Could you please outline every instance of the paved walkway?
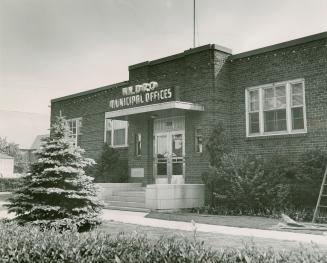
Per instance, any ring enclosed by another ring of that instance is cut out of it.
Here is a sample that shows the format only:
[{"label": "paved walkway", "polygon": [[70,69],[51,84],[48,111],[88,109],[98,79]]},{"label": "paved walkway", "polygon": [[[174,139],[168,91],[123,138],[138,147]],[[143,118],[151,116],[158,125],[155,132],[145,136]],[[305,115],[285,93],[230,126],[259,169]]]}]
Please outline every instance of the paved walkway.
[{"label": "paved walkway", "polygon": [[[327,235],[318,235],[306,234],[290,232],[244,228],[225,226],[204,224],[196,223],[195,226],[198,232],[223,234],[228,235],[250,237],[265,238],[277,240],[295,241],[303,243],[309,243],[313,242],[320,245],[327,245]],[[192,223],[176,221],[172,221],[148,218],[144,218],[148,213],[113,210],[103,209],[102,219],[107,220],[130,224],[146,226],[180,230],[185,231],[194,231],[194,227]],[[0,218],[12,218],[14,214],[8,214],[6,210],[0,210]],[[0,206],[5,203],[0,202]]]},{"label": "paved walkway", "polygon": [[[323,235],[318,235],[306,234],[290,232],[245,228],[215,225],[204,224],[200,224],[196,223],[196,227],[198,232],[214,233],[221,234],[238,236],[242,236],[264,238],[279,240],[296,241],[302,243],[309,243],[313,242],[320,245],[327,245],[327,236]],[[102,218],[105,220],[110,220],[125,223],[146,226],[180,230],[187,231],[193,231],[194,227],[191,223],[176,221],[172,221],[148,218],[144,218],[148,213],[113,210],[104,209],[103,211]]]}]

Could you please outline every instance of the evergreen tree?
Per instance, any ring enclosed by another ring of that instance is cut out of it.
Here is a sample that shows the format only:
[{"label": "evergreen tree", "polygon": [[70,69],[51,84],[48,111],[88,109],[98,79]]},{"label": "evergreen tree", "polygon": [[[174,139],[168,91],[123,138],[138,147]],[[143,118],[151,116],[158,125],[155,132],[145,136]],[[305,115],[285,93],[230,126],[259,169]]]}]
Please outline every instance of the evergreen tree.
[{"label": "evergreen tree", "polygon": [[70,225],[76,225],[79,230],[83,231],[88,229],[99,223],[98,214],[101,209],[101,205],[96,195],[96,188],[92,181],[92,177],[86,175],[84,169],[89,166],[94,164],[94,160],[83,157],[84,150],[79,147],[74,146],[67,136],[69,132],[64,117],[58,117],[51,129],[50,138],[45,138],[40,150],[36,151],[38,159],[36,163],[32,165],[31,173],[24,177],[24,181],[23,185],[19,190],[15,192],[8,205],[9,212],[15,212],[16,216],[15,220],[22,224],[30,222],[46,227],[53,226],[64,228]]},{"label": "evergreen tree", "polygon": [[222,158],[225,154],[230,152],[230,145],[228,141],[226,132],[222,123],[220,121],[216,127],[215,127],[206,144],[206,148],[208,152],[209,156],[209,162],[212,167],[218,168],[221,166],[221,162]]},{"label": "evergreen tree", "polygon": [[119,151],[111,147],[106,143],[105,143],[100,157],[97,161],[96,165],[91,168],[95,168],[93,172],[96,182],[123,183],[128,181],[128,166],[127,161],[122,159],[120,156]]}]

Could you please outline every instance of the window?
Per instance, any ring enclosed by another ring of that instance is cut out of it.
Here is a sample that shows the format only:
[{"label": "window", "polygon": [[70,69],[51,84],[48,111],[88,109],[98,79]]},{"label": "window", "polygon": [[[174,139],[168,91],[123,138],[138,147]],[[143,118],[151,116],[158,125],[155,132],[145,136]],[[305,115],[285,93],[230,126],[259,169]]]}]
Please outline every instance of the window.
[{"label": "window", "polygon": [[105,142],[109,145],[113,147],[123,147],[127,146],[127,131],[128,123],[127,121],[117,120],[106,119],[105,128]]},{"label": "window", "polygon": [[284,134],[301,133],[306,132],[305,104],[304,91],[304,80],[294,80],[285,82],[250,88],[246,90],[246,109],[247,113],[246,117],[247,131],[247,136],[273,135]]},{"label": "window", "polygon": [[202,153],[203,151],[203,139],[202,130],[198,128],[196,128],[195,131],[195,152],[198,153]]},{"label": "window", "polygon": [[69,134],[68,136],[72,141],[75,146],[79,145],[78,144],[79,139],[81,135],[82,119],[83,118],[75,118],[73,119],[69,119],[66,121],[67,127],[68,125]]},{"label": "window", "polygon": [[142,141],[141,143],[142,136],[141,138],[141,133],[137,133],[136,135],[135,133],[135,155],[137,156],[141,156],[142,152],[141,151],[141,145]]}]

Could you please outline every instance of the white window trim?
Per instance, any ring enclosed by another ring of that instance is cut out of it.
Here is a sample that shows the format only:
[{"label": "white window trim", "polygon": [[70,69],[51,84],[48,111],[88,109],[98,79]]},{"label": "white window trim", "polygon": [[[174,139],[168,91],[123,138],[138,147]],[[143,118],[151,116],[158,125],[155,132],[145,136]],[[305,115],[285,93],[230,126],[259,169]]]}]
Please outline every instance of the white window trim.
[{"label": "white window trim", "polygon": [[[113,141],[114,135],[113,137],[114,131],[113,133],[114,128],[114,124],[113,126],[111,134],[112,134],[111,139],[111,143],[110,147],[115,148],[123,148],[128,147],[128,137],[129,123],[127,122],[125,137],[125,144],[121,145],[113,145]],[[107,120],[111,120],[113,121],[116,119],[105,118],[104,125],[104,143],[108,142],[107,141]]]},{"label": "white window trim", "polygon": [[[245,89],[245,101],[246,123],[246,137],[254,137],[273,136],[295,134],[302,134],[307,133],[307,122],[306,111],[305,88],[305,83],[304,79],[294,79],[294,80],[272,83],[258,86],[250,87]],[[286,89],[286,107],[287,129],[286,131],[264,132],[263,103],[263,89],[270,87],[278,86],[281,85],[285,85]],[[291,84],[300,83],[298,82],[302,82],[303,88],[303,113],[304,129],[296,130],[292,130],[291,103]],[[249,92],[255,90],[259,90],[259,133],[254,133],[250,134],[249,131]]]},{"label": "white window trim", "polygon": [[[142,156],[142,133],[139,132],[135,134],[136,138],[135,136],[135,156],[138,157]],[[139,153],[138,151],[138,147],[139,137],[140,139],[140,144]],[[140,134],[140,138],[139,136]]]},{"label": "white window trim", "polygon": [[[74,140],[71,138],[70,138],[73,142],[75,146],[78,146],[78,136],[82,134],[81,133],[80,128],[81,128],[83,124],[80,127],[79,123],[82,123],[82,117],[77,117],[79,118],[74,118],[68,119],[66,120],[66,124],[68,127],[68,122],[73,121],[77,122],[76,123],[76,135]],[[68,128],[69,130],[69,127]]]}]

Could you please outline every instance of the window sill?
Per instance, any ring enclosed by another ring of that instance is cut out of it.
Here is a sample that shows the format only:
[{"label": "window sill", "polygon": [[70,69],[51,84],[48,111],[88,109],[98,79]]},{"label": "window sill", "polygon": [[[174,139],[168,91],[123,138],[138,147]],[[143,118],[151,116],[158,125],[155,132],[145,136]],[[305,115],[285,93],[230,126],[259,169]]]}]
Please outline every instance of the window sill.
[{"label": "window sill", "polygon": [[115,149],[128,148],[128,145],[112,146],[110,144],[110,147]]},{"label": "window sill", "polygon": [[308,131],[300,131],[302,132],[286,133],[275,133],[271,134],[255,135],[250,135],[245,138],[247,140],[252,141],[250,140],[271,139],[276,139],[291,138],[306,137],[308,133],[306,132]]}]

